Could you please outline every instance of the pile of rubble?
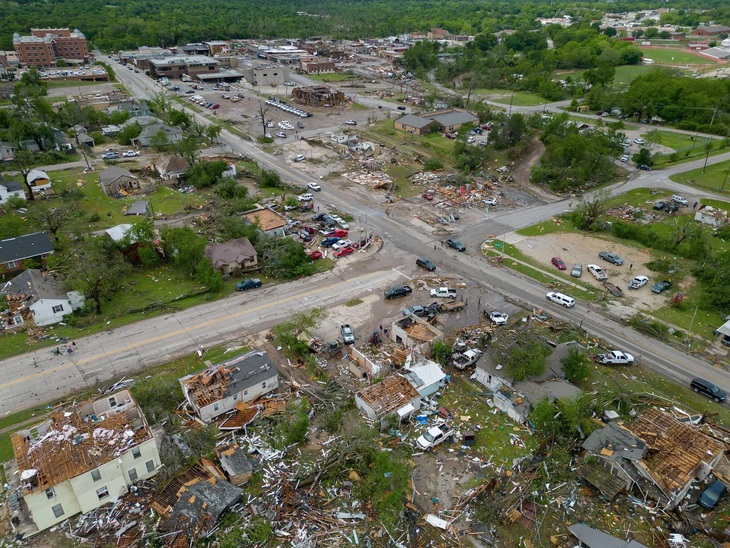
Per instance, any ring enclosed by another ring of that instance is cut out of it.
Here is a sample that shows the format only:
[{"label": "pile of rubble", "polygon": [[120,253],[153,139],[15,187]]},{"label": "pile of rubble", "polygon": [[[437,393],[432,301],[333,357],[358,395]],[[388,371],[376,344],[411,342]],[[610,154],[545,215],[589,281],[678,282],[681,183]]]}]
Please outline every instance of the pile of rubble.
[{"label": "pile of rubble", "polygon": [[360,172],[352,172],[344,173],[343,176],[352,181],[358,184],[371,187],[375,189],[387,189],[392,183],[392,178],[385,173],[378,171],[362,171]]}]

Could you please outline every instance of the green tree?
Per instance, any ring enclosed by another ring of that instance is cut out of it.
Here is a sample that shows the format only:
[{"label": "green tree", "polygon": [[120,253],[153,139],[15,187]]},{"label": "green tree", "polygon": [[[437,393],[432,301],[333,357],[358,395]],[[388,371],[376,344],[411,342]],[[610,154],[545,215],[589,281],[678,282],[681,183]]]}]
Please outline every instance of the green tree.
[{"label": "green tree", "polygon": [[258,178],[259,183],[262,188],[278,188],[282,186],[282,182],[280,177],[278,173],[272,170],[262,170]]},{"label": "green tree", "polygon": [[167,149],[170,143],[166,134],[163,130],[158,130],[150,139],[150,146],[156,150],[161,152]]},{"label": "green tree", "polygon": [[191,166],[186,173],[186,177],[188,182],[198,188],[204,188],[211,187],[219,183],[222,179],[222,173],[226,170],[227,166],[226,162],[221,160],[212,162],[199,162]]},{"label": "green tree", "polygon": [[312,331],[326,315],[326,311],[321,308],[314,308],[309,313],[303,312],[296,312],[291,315],[289,320],[275,327],[273,331],[278,345],[282,347],[284,354],[292,358],[303,357],[309,353],[309,345]]},{"label": "green tree", "polygon": [[2,234],[3,239],[16,237],[27,233],[27,221],[20,215],[14,212],[0,215],[0,234]]},{"label": "green tree", "polygon": [[653,163],[652,155],[649,149],[645,147],[641,147],[638,153],[637,153],[632,156],[632,160],[638,165],[647,165],[651,166]]},{"label": "green tree", "polygon": [[218,124],[209,124],[206,129],[206,136],[212,144],[216,143],[218,142],[218,138],[222,130],[222,126]]},{"label": "green tree", "polygon": [[29,201],[35,200],[32,184],[28,180],[28,176],[30,172],[37,165],[37,157],[32,153],[25,149],[18,149],[16,152],[13,162],[18,171],[20,172],[23,178],[23,182],[26,187],[26,196]]},{"label": "green tree", "polygon": [[175,147],[178,154],[187,160],[190,166],[194,166],[197,161],[197,156],[199,145],[199,141],[193,137],[186,137],[176,143]]},{"label": "green tree", "polygon": [[172,125],[180,126],[181,128],[186,129],[191,126],[191,121],[190,117],[188,113],[184,111],[176,109],[172,109],[168,114],[168,119]]},{"label": "green tree", "polygon": [[118,133],[116,137],[119,143],[122,145],[128,146],[131,145],[132,140],[138,137],[142,130],[141,124],[135,122],[124,126],[122,130]]},{"label": "green tree", "polygon": [[73,213],[73,208],[69,205],[63,202],[58,203],[48,202],[38,204],[29,211],[29,218],[38,226],[49,232],[57,239],[57,233],[71,217]]},{"label": "green tree", "polygon": [[570,383],[576,383],[587,378],[590,372],[589,361],[583,352],[578,347],[571,347],[567,355],[562,361],[563,366],[566,378]]},{"label": "green tree", "polygon": [[531,341],[520,341],[508,350],[505,361],[505,366],[507,371],[515,381],[519,381],[542,374],[545,369],[547,356],[550,354],[550,350],[544,345],[537,341]]},{"label": "green tree", "polygon": [[62,263],[61,269],[65,282],[70,288],[76,290],[95,303],[96,313],[102,314],[102,301],[110,299],[115,293],[121,289],[129,269],[121,253],[112,246],[108,246],[106,238],[92,237],[86,239],[77,247],[72,250],[72,257]]},{"label": "green tree", "polygon": [[196,266],[196,279],[203,285],[208,288],[211,292],[215,293],[219,292],[223,289],[224,285],[221,273],[214,268],[210,260],[204,257]]},{"label": "green tree", "polygon": [[195,274],[200,263],[205,257],[206,239],[198,235],[189,227],[181,227],[173,228],[165,227],[162,231],[163,246],[166,256],[185,272],[191,274]]}]

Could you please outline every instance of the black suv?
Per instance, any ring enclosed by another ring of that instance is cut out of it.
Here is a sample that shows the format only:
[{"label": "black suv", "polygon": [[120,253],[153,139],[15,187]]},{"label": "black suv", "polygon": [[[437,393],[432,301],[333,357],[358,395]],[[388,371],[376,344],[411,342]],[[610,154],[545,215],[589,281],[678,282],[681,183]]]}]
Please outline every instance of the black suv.
[{"label": "black suv", "polygon": [[463,243],[458,240],[451,239],[447,239],[446,241],[445,239],[445,244],[450,248],[452,248],[460,252],[465,252],[466,248]]},{"label": "black suv", "polygon": [[699,378],[694,378],[691,382],[691,387],[693,391],[700,393],[718,402],[726,401],[727,393],[709,381]]},{"label": "black suv", "polygon": [[423,258],[417,258],[416,262],[417,266],[424,268],[430,271],[434,271],[436,269],[436,265],[431,261],[427,259]]},{"label": "black suv", "polygon": [[397,286],[391,287],[385,290],[384,295],[386,299],[391,299],[399,297],[408,296],[412,291],[412,287],[405,285],[401,286]]}]

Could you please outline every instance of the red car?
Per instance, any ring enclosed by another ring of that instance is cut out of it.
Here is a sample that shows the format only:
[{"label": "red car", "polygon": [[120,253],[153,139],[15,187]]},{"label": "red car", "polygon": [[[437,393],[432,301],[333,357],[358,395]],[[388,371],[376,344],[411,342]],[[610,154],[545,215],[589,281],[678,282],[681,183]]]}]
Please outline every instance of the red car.
[{"label": "red car", "polygon": [[344,248],[338,249],[338,250],[334,252],[334,257],[338,258],[341,257],[348,255],[354,252],[354,249],[351,247],[346,247]]},{"label": "red car", "polygon": [[559,270],[566,270],[566,266],[562,259],[558,257],[553,257],[551,260],[552,264]]},{"label": "red car", "polygon": [[334,237],[346,238],[348,234],[348,231],[343,229],[335,229],[328,235]]},{"label": "red car", "polygon": [[306,254],[309,256],[310,260],[316,260],[322,258],[323,256],[322,252],[321,252],[317,250],[314,251]]}]

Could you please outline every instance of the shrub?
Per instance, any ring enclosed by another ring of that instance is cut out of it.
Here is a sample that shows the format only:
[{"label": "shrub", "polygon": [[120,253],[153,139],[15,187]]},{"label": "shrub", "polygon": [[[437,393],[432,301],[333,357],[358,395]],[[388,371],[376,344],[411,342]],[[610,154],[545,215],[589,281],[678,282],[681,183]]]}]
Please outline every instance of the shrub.
[{"label": "shrub", "polygon": [[574,383],[586,379],[590,372],[588,365],[588,360],[584,353],[577,347],[573,347],[569,351],[568,355],[562,361],[566,378],[569,382]]}]

